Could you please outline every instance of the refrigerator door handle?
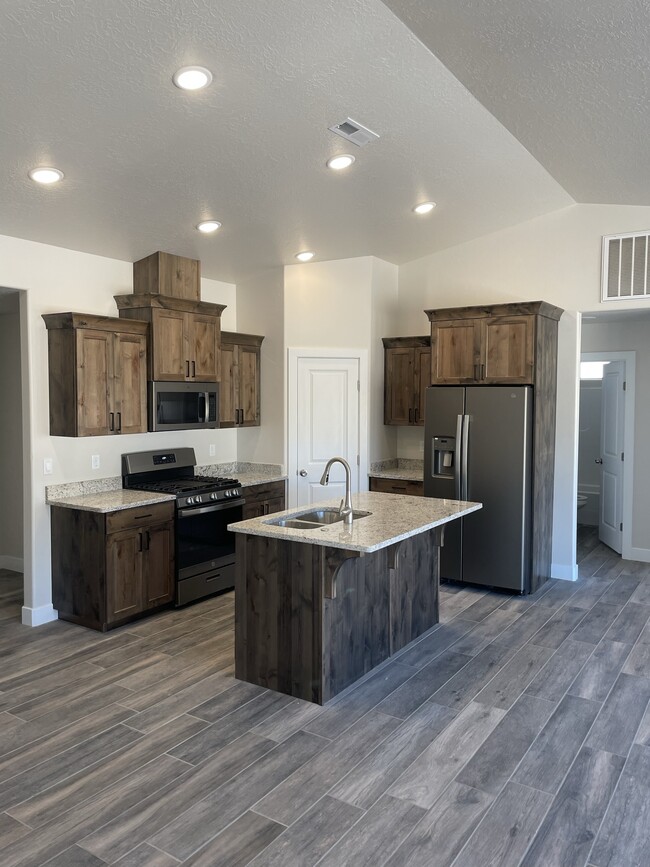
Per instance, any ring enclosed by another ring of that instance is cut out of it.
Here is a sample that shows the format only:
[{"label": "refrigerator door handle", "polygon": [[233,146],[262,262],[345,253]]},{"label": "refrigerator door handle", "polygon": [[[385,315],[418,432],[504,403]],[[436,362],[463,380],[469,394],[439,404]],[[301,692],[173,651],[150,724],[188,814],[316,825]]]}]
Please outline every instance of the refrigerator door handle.
[{"label": "refrigerator door handle", "polygon": [[461,475],[462,471],[461,462],[459,458],[462,453],[463,446],[462,443],[462,429],[464,416],[460,414],[457,416],[456,439],[456,457],[454,471],[455,497],[457,500],[461,500]]},{"label": "refrigerator door handle", "polygon": [[461,471],[461,500],[468,500],[468,462],[469,440],[469,436],[470,414],[464,414],[462,418]]}]

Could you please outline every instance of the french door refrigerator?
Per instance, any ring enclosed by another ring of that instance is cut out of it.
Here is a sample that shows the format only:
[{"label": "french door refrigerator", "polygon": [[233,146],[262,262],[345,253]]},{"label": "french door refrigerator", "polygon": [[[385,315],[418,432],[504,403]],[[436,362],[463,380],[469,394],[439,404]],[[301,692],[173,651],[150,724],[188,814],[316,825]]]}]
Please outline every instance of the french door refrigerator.
[{"label": "french door refrigerator", "polygon": [[441,577],[525,593],[530,590],[531,552],[531,471],[533,390],[531,386],[433,386],[426,389],[424,496],[482,502],[481,510],[446,525],[441,557]]}]

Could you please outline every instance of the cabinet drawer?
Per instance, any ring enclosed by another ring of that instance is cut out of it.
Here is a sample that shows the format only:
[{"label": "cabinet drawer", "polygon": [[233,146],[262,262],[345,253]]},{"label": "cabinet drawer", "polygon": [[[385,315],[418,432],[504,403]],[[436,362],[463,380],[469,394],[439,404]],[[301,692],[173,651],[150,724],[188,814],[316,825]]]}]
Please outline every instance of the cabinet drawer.
[{"label": "cabinet drawer", "polygon": [[106,534],[126,529],[130,529],[173,520],[175,506],[173,500],[140,507],[120,510],[106,514]]},{"label": "cabinet drawer", "polygon": [[285,485],[284,481],[273,482],[250,486],[243,488],[243,495],[249,505],[260,500],[266,500],[285,497]]},{"label": "cabinet drawer", "polygon": [[417,481],[380,478],[370,477],[370,491],[403,494],[411,496],[424,496],[423,486],[423,482]]}]

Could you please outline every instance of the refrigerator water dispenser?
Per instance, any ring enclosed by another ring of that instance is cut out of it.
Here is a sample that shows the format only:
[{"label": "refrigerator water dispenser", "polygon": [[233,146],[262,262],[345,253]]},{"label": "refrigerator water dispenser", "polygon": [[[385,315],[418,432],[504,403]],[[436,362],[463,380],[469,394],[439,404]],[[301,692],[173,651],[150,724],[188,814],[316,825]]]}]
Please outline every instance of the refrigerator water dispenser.
[{"label": "refrigerator water dispenser", "polygon": [[454,477],[456,458],[456,437],[447,437],[437,436],[433,438],[432,449],[432,460],[433,476],[442,477]]}]

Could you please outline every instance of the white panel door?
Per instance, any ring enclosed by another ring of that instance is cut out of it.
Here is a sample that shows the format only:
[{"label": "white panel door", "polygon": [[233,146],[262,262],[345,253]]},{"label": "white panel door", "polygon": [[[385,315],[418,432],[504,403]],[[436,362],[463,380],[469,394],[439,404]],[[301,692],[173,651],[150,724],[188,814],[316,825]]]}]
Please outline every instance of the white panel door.
[{"label": "white panel door", "polygon": [[307,505],[335,497],[343,498],[345,491],[345,469],[338,463],[332,468],[328,487],[320,486],[320,480],[326,464],[331,457],[338,456],[347,460],[352,470],[352,492],[359,492],[359,468],[356,461],[359,450],[359,397],[358,384],[360,375],[358,358],[328,358],[298,357],[297,362],[296,440],[297,456],[297,505]]},{"label": "white panel door", "polygon": [[601,424],[601,479],[599,536],[600,540],[620,554],[622,549],[623,475],[624,423],[625,413],[625,361],[616,361],[605,364],[602,385]]}]

